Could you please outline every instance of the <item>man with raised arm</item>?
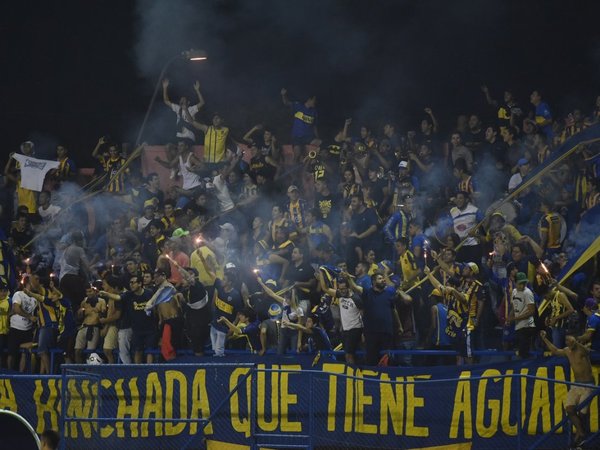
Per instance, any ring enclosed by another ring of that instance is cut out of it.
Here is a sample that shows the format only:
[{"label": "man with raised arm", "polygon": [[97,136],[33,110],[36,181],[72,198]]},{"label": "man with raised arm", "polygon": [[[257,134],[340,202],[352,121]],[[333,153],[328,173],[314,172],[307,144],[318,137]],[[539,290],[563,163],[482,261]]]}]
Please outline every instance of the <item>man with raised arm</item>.
[{"label": "man with raised arm", "polygon": [[306,98],[304,102],[292,101],[288,98],[288,94],[287,89],[282,88],[280,92],[283,105],[291,109],[293,114],[292,135],[292,140],[295,162],[300,162],[302,153],[306,151],[306,146],[310,144],[316,144],[320,143],[317,127],[317,119],[318,117],[316,107],[317,99],[315,95],[311,95]]},{"label": "man with raised arm", "polygon": [[371,276],[372,282],[372,288],[365,289],[355,283],[344,271],[341,275],[348,281],[350,289],[361,296],[362,304],[366,357],[366,364],[372,366],[378,365],[381,350],[393,349],[393,339],[394,329],[401,333],[402,329],[395,303],[396,299],[401,291],[397,292],[387,275],[377,271]]},{"label": "man with raised arm", "polygon": [[540,331],[540,336],[546,346],[554,356],[565,356],[569,361],[575,383],[584,384],[589,384],[589,387],[577,386],[571,386],[564,403],[565,409],[568,416],[575,429],[575,435],[573,438],[573,446],[580,446],[584,441],[586,434],[584,425],[588,420],[587,414],[589,409],[589,403],[584,406],[578,411],[578,406],[583,403],[594,393],[595,385],[590,358],[589,356],[590,350],[585,346],[578,342],[576,338],[572,335],[566,335],[566,347],[561,349],[557,348],[547,338],[546,331]]},{"label": "man with raised arm", "polygon": [[[195,141],[194,127],[192,125],[193,118],[203,106],[205,103],[204,99],[200,91],[200,86],[199,81],[196,81],[193,86],[195,92],[198,98],[198,103],[194,105],[190,106],[189,101],[186,97],[181,97],[178,104],[172,103],[169,98],[168,93],[168,88],[170,83],[168,79],[164,79],[162,82],[163,94],[163,101],[177,116],[177,127],[176,138],[187,138]],[[189,116],[183,113],[186,108],[189,114]]]}]

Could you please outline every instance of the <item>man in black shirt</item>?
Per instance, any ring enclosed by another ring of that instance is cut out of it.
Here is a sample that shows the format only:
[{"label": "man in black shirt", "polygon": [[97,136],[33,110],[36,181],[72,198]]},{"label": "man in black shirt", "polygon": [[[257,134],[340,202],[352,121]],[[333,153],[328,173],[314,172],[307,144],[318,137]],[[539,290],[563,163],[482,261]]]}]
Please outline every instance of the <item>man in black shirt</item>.
[{"label": "man in black shirt", "polygon": [[367,208],[363,200],[362,195],[358,194],[354,194],[351,198],[350,206],[352,213],[351,219],[352,231],[350,235],[351,239],[348,243],[356,250],[359,261],[363,259],[363,255],[370,249],[379,250],[380,246],[377,233],[377,228],[378,220],[377,215],[372,208]]},{"label": "man in black shirt", "polygon": [[[101,291],[102,296],[113,300],[122,302],[121,304],[123,313],[122,318],[127,317],[132,330],[132,345],[134,352],[134,363],[141,364],[143,359],[144,351],[156,347],[158,340],[157,318],[153,311],[151,315],[147,315],[145,309],[147,301],[152,297],[152,293],[149,289],[144,289],[140,276],[132,276],[129,281],[129,290],[120,295],[118,294]],[[146,363],[150,364],[154,362],[153,354],[146,354]],[[121,322],[120,327],[124,325]]]},{"label": "man in black shirt", "polygon": [[314,274],[314,270],[309,262],[305,257],[306,251],[300,247],[295,247],[292,252],[291,257],[291,263],[288,267],[285,276],[288,284],[295,284],[299,298],[299,305],[303,310],[306,316],[311,308],[313,301],[312,294],[316,287],[316,280]]},{"label": "man in black shirt", "polygon": [[339,208],[341,201],[340,196],[330,192],[327,181],[324,177],[315,181],[315,207],[318,208],[321,214],[323,222],[327,224],[332,230],[337,229],[340,223]]},{"label": "man in black shirt", "polygon": [[191,342],[193,351],[196,356],[204,356],[204,346],[210,336],[211,306],[206,288],[200,281],[198,277],[198,272],[192,268],[188,268],[187,271],[191,277],[184,277],[182,286],[184,290],[182,294],[184,300],[185,334]]}]

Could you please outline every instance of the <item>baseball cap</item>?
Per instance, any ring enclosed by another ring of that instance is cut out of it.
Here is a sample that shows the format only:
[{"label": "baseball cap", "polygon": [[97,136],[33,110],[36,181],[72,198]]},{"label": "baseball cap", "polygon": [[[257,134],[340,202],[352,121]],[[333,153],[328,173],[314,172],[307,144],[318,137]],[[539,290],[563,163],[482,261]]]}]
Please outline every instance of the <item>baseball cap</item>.
[{"label": "baseball cap", "polygon": [[269,308],[268,313],[271,318],[277,318],[282,315],[282,310],[281,305],[273,303],[275,304],[271,304]]},{"label": "baseball cap", "polygon": [[290,193],[294,191],[298,191],[299,190],[297,186],[293,185],[290,185],[287,190],[287,193]]},{"label": "baseball cap", "polygon": [[479,268],[477,264],[473,262],[468,262],[467,265],[471,270],[474,275],[477,275],[479,272]]},{"label": "baseball cap", "polygon": [[408,161],[403,160],[399,162],[398,167],[399,168],[408,168]]},{"label": "baseball cap", "polygon": [[172,236],[171,237],[176,239],[189,235],[189,231],[185,230],[182,228],[177,228],[172,232]]},{"label": "baseball cap", "polygon": [[230,263],[226,263],[224,268],[227,269],[235,269],[236,267],[237,266],[233,263],[229,262]]},{"label": "baseball cap", "polygon": [[598,305],[595,299],[590,297],[585,300],[584,307],[591,310],[596,310]]},{"label": "baseball cap", "polygon": [[155,209],[155,203],[153,199],[150,199],[145,201],[143,207],[144,205],[144,209],[151,208],[151,209]]},{"label": "baseball cap", "polygon": [[229,231],[233,232],[235,231],[235,227],[230,223],[225,223],[221,225],[220,224],[220,229]]},{"label": "baseball cap", "polygon": [[529,163],[529,160],[525,158],[521,158],[522,159],[519,159],[517,164],[519,167],[530,164]]},{"label": "baseball cap", "polygon": [[518,272],[516,276],[516,280],[517,284],[525,283],[529,282],[528,281],[527,275],[523,272]]}]

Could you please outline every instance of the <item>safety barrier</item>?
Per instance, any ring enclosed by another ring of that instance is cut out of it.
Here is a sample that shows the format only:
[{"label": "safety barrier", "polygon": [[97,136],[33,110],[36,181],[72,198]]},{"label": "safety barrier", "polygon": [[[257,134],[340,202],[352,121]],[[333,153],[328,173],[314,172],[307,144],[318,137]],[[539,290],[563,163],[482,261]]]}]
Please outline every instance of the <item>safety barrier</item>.
[{"label": "safety barrier", "polygon": [[[17,412],[27,419],[38,434],[48,428],[59,429],[64,438],[63,448],[74,449],[201,449],[210,444],[210,449],[281,448],[346,449],[389,448],[419,449],[566,448],[572,431],[563,410],[567,389],[578,384],[569,382],[569,368],[565,358],[548,358],[459,367],[357,368],[323,357],[315,367],[312,356],[290,355],[283,358],[263,357],[261,365],[248,360],[236,362],[233,356],[220,359],[224,363],[139,365],[63,365],[61,376],[0,375],[0,408]],[[590,448],[600,448],[597,434],[600,428],[599,389],[594,385],[593,398],[589,399]],[[594,366],[594,377],[597,385],[600,367]]]},{"label": "safety barrier", "polygon": [[[542,430],[537,433],[538,418],[532,419],[530,403],[545,391],[536,392],[538,384],[551,392],[566,394],[567,387],[580,385],[563,380],[520,373],[451,378],[393,377],[369,371],[332,373],[326,365],[320,370],[293,368],[262,367],[251,364],[194,364],[188,365],[164,365],[157,371],[141,365],[105,366],[64,366],[62,376],[61,427],[66,448],[111,449],[111,442],[124,439],[129,448],[203,449],[207,438],[218,449],[234,444],[253,449],[272,448],[345,449],[390,448],[459,448],[470,443],[469,448],[485,449],[500,448],[535,449],[544,444],[566,448],[570,438],[570,427],[562,411],[562,399],[555,398],[560,411],[553,406],[554,420],[550,429],[544,429],[543,418],[539,418]],[[488,405],[474,401],[461,382],[488,391]],[[511,406],[501,405],[507,388],[511,395]],[[598,387],[583,406],[594,401],[600,391]],[[115,381],[114,369],[118,369],[120,378]],[[469,431],[470,427],[478,430],[479,436]],[[442,432],[445,424],[450,424],[448,432]],[[491,412],[479,412],[487,407]]]},{"label": "safety barrier", "polygon": [[[454,357],[458,355],[458,352],[451,350],[433,350],[415,349],[413,350],[391,350],[383,351],[382,355],[386,354],[393,358],[399,359],[404,356],[414,356],[418,362],[431,357]],[[474,359],[488,360],[488,359],[509,361],[517,358],[516,351],[504,351],[493,349],[488,349],[484,350],[473,350]],[[63,355],[65,349],[53,348],[48,350],[50,358],[50,366],[52,369],[52,373],[60,373],[59,357]],[[322,351],[321,356],[343,361],[344,357],[344,351]],[[34,347],[29,349],[21,349],[21,353],[25,354],[30,358],[39,354],[38,349]],[[244,350],[226,350],[226,355],[251,355],[250,351]],[[82,354],[86,356],[92,353],[96,353],[103,356],[105,352],[100,348],[93,350],[82,350]],[[179,356],[183,356],[194,357],[193,350],[186,349],[177,351]],[[147,350],[145,354],[151,354],[160,358],[160,349],[156,348]],[[207,356],[212,356],[212,351],[208,346],[203,353]],[[113,355],[116,361],[119,361],[119,351],[115,348]],[[545,352],[537,351],[532,351],[531,356],[541,356]],[[360,351],[356,353],[359,358],[364,357],[364,352]],[[271,355],[277,354],[274,350],[270,350],[265,353]],[[600,361],[600,353],[593,353],[592,356],[596,356]],[[261,358],[257,356],[256,360],[258,364]],[[29,360],[27,366],[31,366]],[[201,361],[200,356],[197,361]]]}]

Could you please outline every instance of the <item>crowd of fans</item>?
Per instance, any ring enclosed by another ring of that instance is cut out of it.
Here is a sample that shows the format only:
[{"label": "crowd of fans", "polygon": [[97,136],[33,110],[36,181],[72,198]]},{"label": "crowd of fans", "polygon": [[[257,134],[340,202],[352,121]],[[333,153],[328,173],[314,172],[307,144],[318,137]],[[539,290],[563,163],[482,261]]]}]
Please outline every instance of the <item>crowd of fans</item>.
[{"label": "crowd of fans", "polygon": [[[537,346],[536,330],[546,329],[556,347],[563,347],[567,331],[583,342],[600,342],[600,314],[595,314],[600,297],[600,278],[595,260],[567,283],[557,284],[557,275],[569,261],[569,237],[586,213],[600,203],[598,145],[586,145],[525,190],[521,183],[533,169],[544,164],[568,138],[600,121],[600,96],[587,115],[578,109],[558,118],[536,90],[521,104],[508,89],[497,102],[486,87],[481,88],[491,110],[443,122],[452,132],[442,134],[438,118],[429,107],[415,121],[418,131],[400,132],[390,120],[378,129],[348,119],[330,139],[319,135],[316,96],[296,103],[281,89],[281,100],[291,113],[291,146],[266,125],[256,125],[238,139],[216,112],[206,124],[198,118],[205,103],[198,82],[193,86],[199,102],[192,105],[185,96],[173,104],[167,80],[163,81],[163,101],[176,114],[176,132],[164,155],[152,161],[170,170],[171,186],[162,186],[158,173],[141,174],[137,150],[129,158],[109,137],[100,138],[91,155],[98,161],[96,177],[85,186],[77,185],[76,156],[60,145],[56,149],[56,167],[48,171],[41,193],[22,187],[28,158],[35,157],[35,142],[24,142],[5,164],[2,210],[11,227],[1,236],[0,343],[4,366],[25,371],[30,353],[39,356],[39,373],[52,373],[50,352],[61,348],[59,361],[83,362],[88,352],[101,352],[107,363],[145,363],[173,359],[183,351],[222,357],[230,350],[280,354],[342,349],[347,363],[377,365],[386,350],[456,349],[456,363],[473,362],[473,349],[514,350],[523,359]],[[406,353],[390,363],[410,365],[418,361]],[[454,358],[434,357],[428,363],[454,363]],[[191,145],[203,139],[203,154],[195,154]]]}]

